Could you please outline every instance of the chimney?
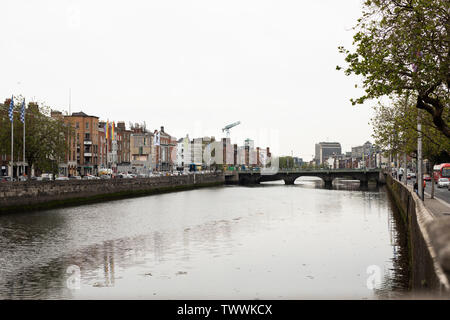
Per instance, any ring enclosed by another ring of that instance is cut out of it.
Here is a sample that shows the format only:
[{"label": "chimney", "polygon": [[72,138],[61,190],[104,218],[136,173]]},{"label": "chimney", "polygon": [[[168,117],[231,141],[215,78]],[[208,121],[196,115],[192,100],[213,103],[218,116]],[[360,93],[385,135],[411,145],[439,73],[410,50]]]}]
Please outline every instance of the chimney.
[{"label": "chimney", "polygon": [[55,110],[51,110],[51,118],[60,119],[64,118],[63,117],[62,112],[60,111]]},{"label": "chimney", "polygon": [[165,133],[164,132],[164,126],[161,126],[161,132]]},{"label": "chimney", "polygon": [[125,123],[126,122],[120,121],[117,123],[117,128],[121,130],[125,131],[126,128]]}]

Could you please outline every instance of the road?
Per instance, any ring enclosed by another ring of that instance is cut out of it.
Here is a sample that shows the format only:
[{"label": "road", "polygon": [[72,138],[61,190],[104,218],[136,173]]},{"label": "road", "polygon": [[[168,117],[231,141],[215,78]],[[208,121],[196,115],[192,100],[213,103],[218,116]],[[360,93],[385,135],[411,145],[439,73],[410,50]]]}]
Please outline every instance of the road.
[{"label": "road", "polygon": [[[446,188],[439,188],[438,189],[437,184],[435,184],[435,197],[441,200],[442,200],[448,204],[450,204],[450,191]],[[427,184],[425,190],[426,193],[431,194],[431,181],[427,181]],[[412,185],[415,183],[415,179],[410,179],[412,180],[408,180],[408,185]]]}]

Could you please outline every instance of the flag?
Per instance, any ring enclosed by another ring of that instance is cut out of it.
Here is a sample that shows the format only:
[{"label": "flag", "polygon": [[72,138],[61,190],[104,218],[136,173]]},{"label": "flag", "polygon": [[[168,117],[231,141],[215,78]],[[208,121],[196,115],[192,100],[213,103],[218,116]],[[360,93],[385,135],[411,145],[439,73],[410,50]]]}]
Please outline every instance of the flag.
[{"label": "flag", "polygon": [[14,118],[13,111],[14,106],[13,95],[12,97],[10,103],[9,111],[8,115],[9,113],[9,118],[12,123]]},{"label": "flag", "polygon": [[155,146],[159,146],[160,144],[160,133],[156,130],[155,129],[154,136],[154,144]]},{"label": "flag", "polygon": [[114,121],[113,121],[111,129],[111,140],[114,140],[114,129],[115,125]]},{"label": "flag", "polygon": [[108,141],[109,135],[109,119],[106,123],[106,127],[105,136]]},{"label": "flag", "polygon": [[25,123],[25,98],[22,103],[22,107],[21,112],[20,121],[23,123]]}]

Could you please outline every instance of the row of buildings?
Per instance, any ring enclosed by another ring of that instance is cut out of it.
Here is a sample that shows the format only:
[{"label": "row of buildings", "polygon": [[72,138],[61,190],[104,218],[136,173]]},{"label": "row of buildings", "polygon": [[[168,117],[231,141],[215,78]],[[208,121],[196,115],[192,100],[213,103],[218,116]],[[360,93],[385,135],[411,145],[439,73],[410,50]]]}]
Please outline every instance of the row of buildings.
[{"label": "row of buildings", "polygon": [[[75,112],[69,115],[53,110],[50,115],[51,118],[63,121],[67,126],[67,148],[65,159],[58,161],[58,170],[60,175],[68,176],[81,175],[97,175],[101,170],[108,169],[116,173],[123,172],[148,174],[157,171],[194,170],[201,170],[222,165],[227,167],[246,166],[266,166],[270,161],[271,154],[269,148],[255,148],[253,140],[247,139],[242,147],[231,143],[229,137],[217,140],[213,137],[189,138],[189,134],[179,140],[167,132],[163,125],[157,130],[148,130],[145,124],[131,124],[127,127],[124,121],[114,122],[100,120],[97,116],[89,115],[83,112]],[[10,155],[1,155],[2,163],[0,175],[11,175]],[[22,165],[27,166],[26,161],[19,164],[16,159],[15,163],[14,176],[22,174]],[[9,105],[8,98],[4,105]],[[34,175],[33,170],[27,171]]]},{"label": "row of buildings", "polygon": [[252,167],[266,167],[270,162],[271,155],[270,148],[262,148],[254,146],[254,141],[250,139],[245,139],[243,147],[236,144],[231,144],[230,138],[224,138],[217,140],[213,137],[206,137],[190,139],[188,134],[186,137],[182,138],[177,141],[177,151],[176,158],[177,170],[182,170],[188,167],[197,170],[201,170],[202,168],[209,167],[216,165],[222,165],[226,168],[232,168],[237,166]]},{"label": "row of buildings", "polygon": [[[76,112],[69,115],[64,115],[58,111],[51,111],[51,117],[61,119],[73,129],[73,134],[69,135],[67,140],[68,148],[65,161],[59,164],[59,174],[64,175],[75,175],[98,174],[99,170],[108,168],[115,172],[145,172],[170,170],[174,167],[170,155],[175,153],[177,139],[166,132],[163,127],[150,133],[143,125],[136,124],[127,128],[125,122],[121,121],[117,122],[102,121],[96,116],[87,115],[83,112]],[[155,143],[155,135],[159,140]]]},{"label": "row of buildings", "polygon": [[381,151],[374,146],[371,142],[367,141],[361,146],[352,147],[351,151],[343,153],[341,145],[339,142],[320,142],[315,145],[315,156],[312,162],[317,166],[323,165],[335,169],[341,169],[346,168],[350,169],[371,168],[377,168],[386,165],[389,160],[384,158]]},{"label": "row of buildings", "polygon": [[229,137],[218,141],[213,137],[189,138],[189,135],[181,139],[177,139],[166,131],[163,125],[159,130],[148,130],[144,124],[133,124],[128,129],[123,121],[115,123],[100,121],[98,117],[88,115],[82,112],[73,113],[65,117],[61,112],[53,111],[51,117],[62,117],[74,130],[75,134],[68,139],[69,149],[66,162],[59,165],[61,175],[74,175],[97,174],[102,168],[110,168],[114,172],[130,172],[140,174],[146,174],[157,171],[167,171],[198,170],[209,169],[213,165],[224,165],[228,167],[233,167],[238,165],[251,166],[266,166],[271,156],[269,148],[262,149],[254,146],[254,142],[249,139],[245,140],[244,145],[231,144]]}]

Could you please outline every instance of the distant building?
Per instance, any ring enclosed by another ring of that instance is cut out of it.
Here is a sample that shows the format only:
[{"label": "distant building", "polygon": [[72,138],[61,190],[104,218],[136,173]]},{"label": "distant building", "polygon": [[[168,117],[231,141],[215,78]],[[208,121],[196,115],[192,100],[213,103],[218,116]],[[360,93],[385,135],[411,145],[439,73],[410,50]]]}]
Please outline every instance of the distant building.
[{"label": "distant building", "polygon": [[[68,160],[66,164],[60,164],[59,169],[61,175],[76,175],[97,174],[99,167],[99,149],[98,144],[99,124],[98,117],[88,115],[81,111],[80,111],[64,117],[64,121],[74,129],[74,134],[69,136],[68,143],[69,143]],[[57,117],[61,115],[55,114],[53,115]]]},{"label": "distant building", "polygon": [[294,166],[299,167],[301,167],[304,163],[302,158],[294,157],[293,156],[293,160]]},{"label": "distant building", "polygon": [[[206,136],[202,138],[194,138],[191,142],[191,165],[195,165],[198,169],[204,168],[211,165],[213,163],[206,163],[204,162],[204,158],[203,156],[205,152],[205,149],[208,153],[208,149],[211,148],[211,144],[216,141],[214,136],[210,137]],[[211,152],[212,154],[212,149]]]},{"label": "distant building", "polygon": [[337,142],[321,142],[315,145],[315,161],[317,165],[322,164],[326,162],[330,157],[331,156],[336,155],[340,155],[342,152],[341,144]]},{"label": "distant building", "polygon": [[122,121],[117,123],[117,126],[115,130],[115,133],[118,146],[117,151],[117,164],[122,165],[130,164],[131,160],[130,151],[130,143],[132,131],[126,129],[125,123]]},{"label": "distant building", "polygon": [[367,142],[362,145],[363,146],[352,147],[352,151],[351,153],[353,158],[363,158],[363,156],[367,156],[374,152],[374,149],[372,143],[371,144],[368,140]]},{"label": "distant building", "polygon": [[379,167],[381,164],[380,159],[377,155],[379,152],[371,142],[368,141],[361,146],[352,147],[351,157],[359,162],[358,166],[362,168],[367,167],[365,168]]},{"label": "distant building", "polygon": [[156,169],[159,171],[172,171],[176,165],[177,142],[176,138],[165,132],[164,127],[165,126],[161,126],[161,131],[155,131],[154,135],[157,134],[159,138],[158,143],[155,143],[156,165]]},{"label": "distant building", "polygon": [[244,161],[245,165],[249,166],[253,165],[257,165],[257,153],[254,147],[254,141],[248,138],[244,141],[244,146],[245,152]]},{"label": "distant building", "polygon": [[154,137],[152,133],[146,130],[146,128],[137,124],[130,128],[132,132],[130,136],[130,149],[131,163],[132,171],[139,174],[147,174],[155,169],[156,166],[152,156],[155,148],[154,143]]},{"label": "distant building", "polygon": [[192,161],[191,160],[191,145],[188,133],[185,138],[180,138],[177,142],[177,155],[176,162],[178,171],[179,170],[183,170],[186,168],[188,168]]}]

